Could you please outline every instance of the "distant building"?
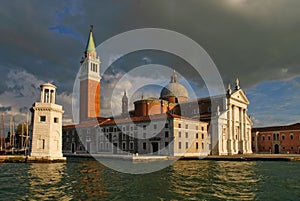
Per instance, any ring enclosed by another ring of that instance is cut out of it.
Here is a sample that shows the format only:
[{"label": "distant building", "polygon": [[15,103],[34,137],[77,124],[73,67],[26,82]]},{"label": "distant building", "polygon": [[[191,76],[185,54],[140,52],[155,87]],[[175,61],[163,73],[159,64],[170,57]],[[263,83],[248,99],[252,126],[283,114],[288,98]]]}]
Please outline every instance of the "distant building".
[{"label": "distant building", "polygon": [[32,108],[30,109],[32,113],[32,120],[31,124],[32,128],[29,154],[32,157],[38,158],[57,159],[64,159],[62,152],[62,115],[64,111],[62,110],[62,106],[55,104],[56,87],[50,83],[46,83],[41,86],[41,91],[40,102],[34,103]]},{"label": "distant building", "polygon": [[281,126],[254,128],[252,130],[252,149],[254,153],[276,153],[274,154],[283,153],[285,154],[290,153],[300,153],[300,123],[296,123],[296,124]]},{"label": "distant building", "polygon": [[212,154],[215,155],[229,155],[241,153],[246,154],[252,153],[251,146],[251,129],[252,123],[247,114],[247,107],[249,102],[244,92],[240,87],[238,79],[233,91],[229,85],[226,95],[190,100],[187,89],[179,83],[175,70],[171,76],[170,83],[162,89],[159,98],[143,98],[134,102],[134,110],[128,112],[128,98],[125,90],[122,100],[122,112],[119,116],[115,117],[104,118],[100,117],[100,61],[97,55],[93,37],[92,29],[91,28],[84,56],[81,62],[80,77],[80,121],[78,125],[63,126],[63,148],[64,152],[82,153],[86,152],[93,153],[121,154],[132,153],[159,155],[184,156],[196,156]]}]

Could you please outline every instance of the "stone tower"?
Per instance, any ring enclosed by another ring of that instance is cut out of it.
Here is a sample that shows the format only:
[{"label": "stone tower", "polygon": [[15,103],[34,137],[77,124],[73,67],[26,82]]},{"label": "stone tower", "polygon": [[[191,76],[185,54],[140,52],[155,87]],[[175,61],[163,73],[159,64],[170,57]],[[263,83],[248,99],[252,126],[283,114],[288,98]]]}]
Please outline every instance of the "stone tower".
[{"label": "stone tower", "polygon": [[56,87],[50,83],[46,83],[41,86],[40,102],[35,102],[30,110],[31,110],[32,114],[32,123],[31,121],[32,128],[30,150],[30,157],[53,159],[64,159],[62,153],[62,115],[64,112],[61,105],[55,104]]},{"label": "stone tower", "polygon": [[100,79],[101,81],[100,72],[100,60],[97,56],[93,35],[93,26],[91,26],[89,36],[86,47],[85,51],[84,56],[81,61],[80,75],[79,79],[80,79],[80,122],[93,118],[100,117]]},{"label": "stone tower", "polygon": [[124,94],[122,98],[122,114],[123,116],[127,116],[128,114],[128,98],[126,94],[126,92],[124,89]]}]

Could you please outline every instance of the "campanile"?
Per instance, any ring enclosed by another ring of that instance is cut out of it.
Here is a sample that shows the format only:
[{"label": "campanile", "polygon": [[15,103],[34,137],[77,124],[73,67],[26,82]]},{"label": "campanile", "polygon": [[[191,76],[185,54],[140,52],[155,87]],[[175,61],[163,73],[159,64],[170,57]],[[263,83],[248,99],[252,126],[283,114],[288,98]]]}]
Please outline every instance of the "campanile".
[{"label": "campanile", "polygon": [[100,60],[97,56],[93,35],[93,26],[91,25],[90,29],[89,36],[84,54],[84,56],[81,61],[80,74],[80,112],[80,122],[87,120],[90,118],[100,117],[100,82],[101,78],[100,73]]}]

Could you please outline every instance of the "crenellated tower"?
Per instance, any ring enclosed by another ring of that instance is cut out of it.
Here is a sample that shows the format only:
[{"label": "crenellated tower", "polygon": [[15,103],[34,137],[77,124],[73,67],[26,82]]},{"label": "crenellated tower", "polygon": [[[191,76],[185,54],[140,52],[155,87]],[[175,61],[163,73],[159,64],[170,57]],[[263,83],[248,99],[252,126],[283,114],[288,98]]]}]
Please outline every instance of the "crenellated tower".
[{"label": "crenellated tower", "polygon": [[93,26],[91,25],[90,29],[89,36],[84,54],[84,56],[81,61],[80,76],[79,78],[80,80],[80,122],[93,118],[100,117],[100,82],[101,78],[100,73],[100,60],[97,54],[94,41],[93,34]]}]

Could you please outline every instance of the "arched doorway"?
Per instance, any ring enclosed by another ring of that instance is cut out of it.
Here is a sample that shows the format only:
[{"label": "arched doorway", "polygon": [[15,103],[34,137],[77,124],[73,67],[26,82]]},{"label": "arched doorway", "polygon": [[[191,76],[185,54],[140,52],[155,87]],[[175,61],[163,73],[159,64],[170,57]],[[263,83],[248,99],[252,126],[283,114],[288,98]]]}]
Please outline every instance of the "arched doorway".
[{"label": "arched doorway", "polygon": [[279,154],[279,145],[277,144],[275,144],[274,148],[274,152],[275,154]]}]

